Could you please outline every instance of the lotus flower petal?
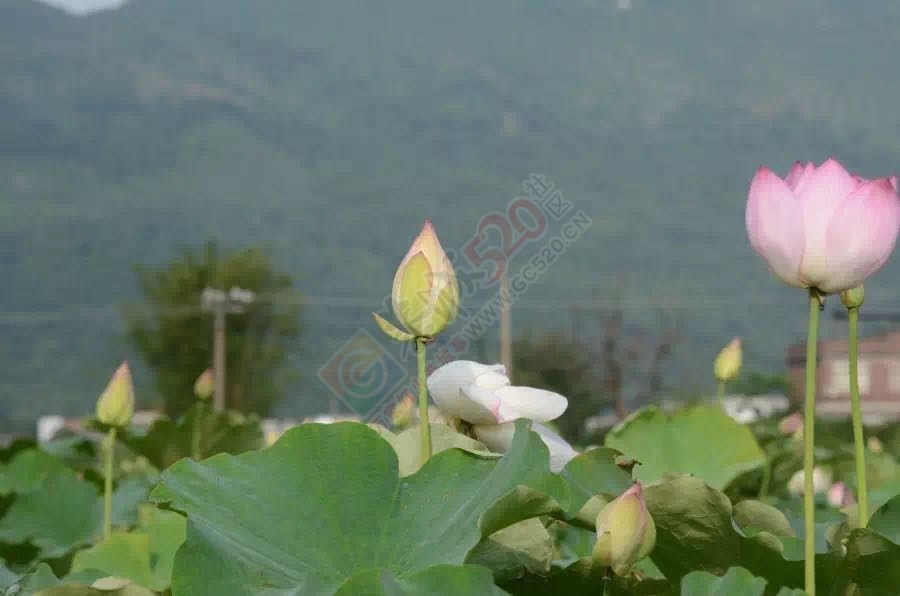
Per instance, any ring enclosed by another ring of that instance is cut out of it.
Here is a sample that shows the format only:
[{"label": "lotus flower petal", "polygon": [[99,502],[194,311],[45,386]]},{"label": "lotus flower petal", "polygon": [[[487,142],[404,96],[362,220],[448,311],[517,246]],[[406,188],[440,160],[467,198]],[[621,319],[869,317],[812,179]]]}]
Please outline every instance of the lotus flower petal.
[{"label": "lotus flower petal", "polygon": [[546,422],[556,419],[564,413],[568,405],[567,399],[559,394],[541,389],[527,387],[512,386],[500,388],[493,392],[501,399],[497,414],[497,423],[513,421],[520,418],[527,418],[537,422]]},{"label": "lotus flower petal", "polygon": [[[563,469],[568,462],[579,454],[574,448],[559,435],[546,426],[537,423],[532,425],[532,430],[536,432],[549,449],[551,471],[557,473]],[[504,424],[494,425],[476,425],[474,429],[477,439],[494,452],[505,453],[511,444],[515,430],[515,422],[509,422]]]},{"label": "lotus flower petal", "polygon": [[803,214],[799,202],[787,184],[769,169],[761,168],[755,176],[751,184],[746,211],[746,226],[751,244],[755,251],[766,260],[773,273],[787,284],[796,287],[804,287],[803,282],[798,275],[803,256],[805,243]]},{"label": "lotus flower petal", "polygon": [[493,394],[493,390],[510,385],[504,366],[500,364],[486,365],[471,361],[460,360],[449,363],[434,371],[427,380],[427,387],[435,403],[444,414],[462,419],[474,424],[496,424],[496,411],[499,407],[499,398]]},{"label": "lotus flower petal", "polygon": [[817,284],[823,292],[834,293],[858,286],[870,275],[882,267],[893,252],[900,229],[900,200],[887,178],[866,182],[850,194],[835,211],[826,229],[827,276]]},{"label": "lotus flower petal", "polygon": [[799,271],[800,278],[809,286],[819,287],[825,291],[820,285],[829,275],[828,255],[826,236],[828,225],[839,206],[860,184],[835,160],[829,159],[814,171],[797,195],[802,212],[805,245]]},{"label": "lotus flower petal", "polygon": [[798,161],[792,167],[785,179],[787,186],[793,191],[795,195],[799,194],[809,181],[812,174],[815,170],[815,165],[810,162],[804,164]]}]

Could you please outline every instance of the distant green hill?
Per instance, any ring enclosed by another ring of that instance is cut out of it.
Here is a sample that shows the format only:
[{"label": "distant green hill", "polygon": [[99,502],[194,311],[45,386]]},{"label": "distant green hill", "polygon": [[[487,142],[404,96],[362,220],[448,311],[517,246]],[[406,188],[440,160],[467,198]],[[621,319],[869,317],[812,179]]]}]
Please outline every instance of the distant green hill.
[{"label": "distant green hill", "polygon": [[[427,2],[405,0],[301,2],[294,0],[134,0],[120,10],[77,19],[29,0],[0,1],[0,271],[5,282],[0,301],[0,405],[12,419],[61,410],[74,414],[88,407],[123,353],[119,305],[135,295],[132,263],[164,263],[178,245],[216,237],[227,245],[263,244],[308,295],[372,300],[372,309],[345,303],[310,306],[306,339],[296,356],[307,381],[292,388],[285,413],[323,410],[327,391],[314,376],[320,364],[361,324],[372,330],[369,315],[389,289],[394,268],[425,217],[433,217],[446,247],[460,247],[473,235],[480,215],[505,208],[530,172],[542,172],[595,221],[592,229],[528,292],[528,299],[561,300],[555,314],[523,306],[514,314],[518,330],[573,324],[566,301],[609,298],[624,274],[633,320],[654,325],[663,309],[683,321],[684,337],[669,381],[685,390],[708,389],[709,358],[733,335],[745,335],[750,367],[777,369],[787,344],[802,337],[804,298],[772,282],[744,239],[743,206],[750,177],[762,162],[785,170],[797,156],[820,160],[832,153],[866,176],[900,169],[900,83],[895,76],[900,6],[888,1],[867,2],[865,10],[840,0],[683,1],[633,0],[631,10],[619,11],[614,0],[556,3],[548,0]],[[869,286],[872,306],[898,304],[900,263],[896,258]],[[596,315],[581,313],[576,324],[589,338]],[[840,325],[826,322],[826,334],[840,333]],[[138,374],[147,400],[151,385]]]}]

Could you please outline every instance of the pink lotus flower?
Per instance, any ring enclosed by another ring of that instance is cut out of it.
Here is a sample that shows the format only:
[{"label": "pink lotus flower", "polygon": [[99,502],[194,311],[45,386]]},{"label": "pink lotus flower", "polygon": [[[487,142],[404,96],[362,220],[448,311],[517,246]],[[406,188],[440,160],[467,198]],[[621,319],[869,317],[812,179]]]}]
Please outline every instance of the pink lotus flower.
[{"label": "pink lotus flower", "polygon": [[897,194],[897,177],[868,180],[850,174],[833,158],[818,167],[811,163],[796,163],[784,180],[765,166],[759,169],[753,179],[746,208],[746,226],[753,249],[766,260],[775,275],[790,286],[815,288],[825,293],[834,293],[855,287],[883,266],[894,249],[900,229],[900,199]]}]

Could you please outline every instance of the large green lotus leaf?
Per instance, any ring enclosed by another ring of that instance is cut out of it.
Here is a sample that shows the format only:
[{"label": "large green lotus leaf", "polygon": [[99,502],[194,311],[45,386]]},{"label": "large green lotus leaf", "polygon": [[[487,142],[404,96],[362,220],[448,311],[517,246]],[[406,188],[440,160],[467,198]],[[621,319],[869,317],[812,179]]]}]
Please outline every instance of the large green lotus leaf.
[{"label": "large green lotus leaf", "polygon": [[154,592],[134,584],[128,584],[120,588],[109,590],[74,584],[64,584],[37,592],[34,596],[155,596]]},{"label": "large green lotus leaf", "polygon": [[141,476],[123,478],[116,487],[113,498],[112,511],[112,524],[116,527],[130,527],[136,525],[138,520],[138,512],[141,504],[146,503],[152,486],[146,478]]},{"label": "large green lotus leaf", "polygon": [[76,553],[72,565],[72,571],[97,570],[107,575],[126,578],[144,587],[159,591],[166,589],[170,584],[175,553],[185,538],[185,519],[174,512],[162,511],[155,508],[144,512],[144,522],[141,527],[129,533],[116,533],[92,547]]},{"label": "large green lotus leaf", "polygon": [[[732,567],[722,576],[717,576],[707,572],[699,571],[692,572],[681,579],[681,596],[762,596],[766,593],[767,583],[764,578],[753,576],[748,570],[738,567]],[[803,596],[807,593],[802,590],[784,588],[778,591],[777,596]]]},{"label": "large green lotus leaf", "polygon": [[121,439],[130,449],[145,457],[161,471],[183,458],[193,456],[193,437],[196,428],[199,435],[199,457],[204,458],[218,453],[237,454],[262,448],[265,444],[262,430],[259,421],[254,417],[245,417],[237,413],[228,411],[220,412],[214,411],[210,404],[198,402],[187,414],[176,421],[165,419],[156,420],[144,435],[124,434]]},{"label": "large green lotus leaf", "polygon": [[71,470],[59,459],[38,449],[26,449],[16,453],[5,466],[0,466],[0,495],[5,495],[13,493],[24,493],[33,490],[42,484],[47,478],[56,474],[62,473],[71,475]]},{"label": "large green lotus leaf", "polygon": [[[523,517],[534,517],[548,513],[584,528],[595,529],[596,515],[609,500],[627,490],[633,483],[627,469],[616,464],[616,457],[620,454],[614,450],[605,448],[590,450],[573,458],[556,477],[541,489],[520,486],[502,498],[485,516],[485,525],[494,528],[503,528]],[[504,519],[504,511],[513,515],[513,519]]]},{"label": "large green lotus leaf", "polygon": [[884,503],[872,516],[868,524],[869,528],[891,541],[900,547],[900,493]]},{"label": "large green lotus leaf", "polygon": [[0,527],[0,541],[16,544],[30,542],[40,549],[42,557],[51,558],[62,556],[74,547],[91,542],[102,522],[102,505],[95,486],[76,477],[72,471],[50,475],[36,490],[18,495],[8,510]]},{"label": "large green lotus leaf", "polygon": [[40,596],[154,596],[154,592],[133,583],[126,579],[99,575],[92,573],[83,573],[71,576],[65,580],[58,580],[49,569],[44,569],[24,583],[16,594]]},{"label": "large green lotus leaf", "polygon": [[732,419],[719,408],[712,406],[699,406],[682,409],[670,416],[653,405],[637,411],[606,435],[605,444],[640,462],[636,470],[637,479],[646,483],[659,481],[669,474],[694,474],[716,489],[723,489],[741,474],[765,464],[765,456],[749,429]]},{"label": "large green lotus leaf", "polygon": [[551,536],[539,518],[529,518],[505,528],[484,539],[468,554],[467,563],[479,565],[489,568],[498,582],[509,581],[521,577],[527,573],[534,575],[549,575],[554,555],[554,544]]},{"label": "large green lotus leaf", "polygon": [[501,583],[503,589],[515,596],[546,596],[550,595],[571,596],[678,596],[677,587],[664,580],[633,576],[627,577],[610,576],[607,569],[594,565],[590,557],[581,559],[563,569],[556,568],[548,577],[525,577],[511,582]]},{"label": "large green lotus leaf", "polygon": [[850,532],[846,540],[847,554],[841,563],[832,593],[836,595],[850,592],[851,587],[855,587],[859,596],[884,596],[897,594],[897,586],[900,586],[900,494],[881,506],[872,516],[867,529],[857,529]]},{"label": "large green lotus leaf", "polygon": [[[767,580],[770,591],[783,587],[798,588],[803,586],[803,561],[786,550],[785,541],[797,541],[796,537],[779,538],[776,533],[786,533],[785,519],[778,519],[777,514],[769,509],[756,506],[742,508],[739,515],[746,529],[742,531],[740,526],[733,516],[732,505],[725,494],[707,485],[700,478],[684,477],[646,488],[644,495],[657,528],[656,546],[649,556],[666,577],[673,581],[678,581],[692,571],[701,570],[722,576],[728,568],[740,566]],[[823,543],[816,557],[817,587],[824,591],[833,579],[836,557]]]},{"label": "large green lotus leaf", "polygon": [[372,570],[362,571],[345,582],[336,593],[336,596],[440,596],[501,596],[507,593],[495,586],[490,571],[482,567],[473,565],[459,566],[441,565],[428,568],[404,578],[399,578],[384,570]]},{"label": "large green lotus leaf", "polygon": [[[413,474],[421,468],[421,449],[419,427],[413,427],[396,434],[386,430],[376,429],[382,437],[392,445],[398,457],[400,476],[404,477]],[[431,424],[432,451],[436,454],[449,449],[456,448],[475,453],[487,457],[500,458],[500,454],[492,454],[488,448],[478,441],[457,432],[445,424]]]},{"label": "large green lotus leaf", "polygon": [[[579,455],[568,462],[559,475],[565,480],[569,489],[568,510],[572,515],[587,504],[589,500],[599,495],[614,498],[629,489],[633,483],[630,467],[619,466],[616,461],[621,454],[617,450],[606,448],[595,448]],[[592,527],[596,518],[596,513],[590,521]]]},{"label": "large green lotus leaf", "polygon": [[188,514],[187,540],[176,556],[172,590],[180,596],[219,593],[256,595],[267,589],[280,594],[333,594],[341,584],[364,569],[384,569],[402,580],[435,565],[461,565],[472,548],[484,537],[536,513],[529,500],[500,499],[521,485],[541,494],[559,494],[565,488],[560,477],[550,474],[547,448],[524,420],[518,422],[511,450],[500,461],[452,448],[436,455],[416,474],[400,479],[395,450],[372,429],[358,423],[309,424],[287,431],[272,448],[236,456],[219,455],[202,462],[183,460],[164,472],[150,499]]}]

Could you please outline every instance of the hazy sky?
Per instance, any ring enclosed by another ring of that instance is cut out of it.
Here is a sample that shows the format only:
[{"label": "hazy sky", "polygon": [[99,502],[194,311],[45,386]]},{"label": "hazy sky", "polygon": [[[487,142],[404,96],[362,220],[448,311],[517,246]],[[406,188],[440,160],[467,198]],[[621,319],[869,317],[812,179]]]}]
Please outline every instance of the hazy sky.
[{"label": "hazy sky", "polygon": [[126,2],[128,0],[38,0],[47,4],[61,8],[74,14],[86,14],[100,10],[114,8]]}]

